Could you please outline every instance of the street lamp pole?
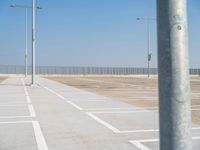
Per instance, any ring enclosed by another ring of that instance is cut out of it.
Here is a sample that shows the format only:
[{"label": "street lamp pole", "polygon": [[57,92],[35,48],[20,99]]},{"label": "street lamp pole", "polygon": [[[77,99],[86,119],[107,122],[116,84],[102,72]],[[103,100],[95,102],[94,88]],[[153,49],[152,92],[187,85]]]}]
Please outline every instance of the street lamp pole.
[{"label": "street lamp pole", "polygon": [[158,60],[159,82],[159,101],[160,143],[160,150],[192,150],[191,139],[191,97],[189,73],[188,44],[188,36],[187,13],[187,0],[157,0],[157,9],[158,51]]},{"label": "street lamp pole", "polygon": [[152,18],[136,18],[136,20],[143,20],[147,21],[147,60],[148,74],[148,78],[150,78],[150,63],[152,54],[150,50],[150,45],[151,47],[150,42],[151,38],[150,40],[151,36],[150,27],[150,21],[154,21],[156,19]]},{"label": "street lamp pole", "polygon": [[28,7],[24,6],[23,7],[20,5],[21,6],[15,5],[10,5],[10,7],[15,8],[15,7],[25,8],[25,61],[24,59],[25,63],[25,74],[24,72],[25,76],[26,78],[28,74],[28,9],[27,11]]},{"label": "street lamp pole", "polygon": [[26,14],[25,29],[26,33],[25,34],[25,77],[27,77],[28,73],[28,9],[32,8],[32,17],[33,15],[32,20],[33,18],[32,25],[32,82],[30,83],[35,84],[35,8],[40,10],[43,8],[38,6],[36,8],[35,5],[35,0],[32,1],[32,6],[24,5],[10,5],[10,7],[15,8],[25,8],[26,10]]},{"label": "street lamp pole", "polygon": [[151,56],[150,51],[150,30],[149,26],[150,28],[149,19],[148,17],[147,22],[147,56],[148,58],[147,59],[148,63],[147,61],[148,65],[148,78],[150,78],[150,65],[151,58],[150,54]]},{"label": "street lamp pole", "polygon": [[26,7],[26,21],[25,26],[26,30],[25,37],[26,35],[25,48],[25,77],[27,77],[28,73],[28,13],[27,15],[28,11]]},{"label": "street lamp pole", "polygon": [[35,40],[35,0],[32,0],[32,80],[31,84],[34,85],[35,83],[35,47],[36,49],[35,45],[36,47]]}]

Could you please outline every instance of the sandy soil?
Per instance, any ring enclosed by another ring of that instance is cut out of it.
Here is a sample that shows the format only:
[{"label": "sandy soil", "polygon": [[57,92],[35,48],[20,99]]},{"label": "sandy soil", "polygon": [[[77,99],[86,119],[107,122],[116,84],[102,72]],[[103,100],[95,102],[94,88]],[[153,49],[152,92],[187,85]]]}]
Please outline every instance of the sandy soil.
[{"label": "sandy soil", "polygon": [[5,77],[0,77],[0,83],[7,78]]},{"label": "sandy soil", "polygon": [[[50,79],[72,86],[101,95],[116,99],[116,100],[123,101],[130,104],[141,107],[158,107],[158,97],[157,80],[155,79],[139,78],[135,78],[111,77],[98,77],[82,78],[70,77],[66,78],[62,77],[52,77],[54,78],[49,77],[49,79]],[[191,85],[192,93],[192,105],[200,105],[200,78],[196,77],[197,78],[191,78]],[[200,110],[198,111],[193,111],[192,118],[193,122],[196,123],[200,124]]]}]

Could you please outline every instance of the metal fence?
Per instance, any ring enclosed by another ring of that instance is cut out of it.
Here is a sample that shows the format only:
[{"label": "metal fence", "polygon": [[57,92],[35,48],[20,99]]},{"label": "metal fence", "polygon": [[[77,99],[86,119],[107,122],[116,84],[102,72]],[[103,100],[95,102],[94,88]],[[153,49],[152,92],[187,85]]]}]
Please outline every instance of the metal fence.
[{"label": "metal fence", "polygon": [[[53,66],[37,66],[36,69],[36,73],[44,75],[45,74],[97,74],[120,75],[144,75],[148,73],[148,69],[146,68],[140,68],[122,67],[71,67]],[[0,74],[21,74],[25,73],[25,67],[23,66],[0,66]],[[190,74],[195,75],[200,75],[200,69],[190,69]],[[157,73],[157,68],[150,68],[150,74],[156,75]],[[31,67],[28,67],[28,71],[30,75],[31,72]]]}]

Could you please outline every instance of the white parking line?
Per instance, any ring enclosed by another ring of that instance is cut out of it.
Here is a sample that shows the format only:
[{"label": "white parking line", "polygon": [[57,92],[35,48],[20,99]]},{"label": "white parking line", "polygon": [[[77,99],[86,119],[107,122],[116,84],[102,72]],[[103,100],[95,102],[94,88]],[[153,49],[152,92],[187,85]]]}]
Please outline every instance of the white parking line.
[{"label": "white parking line", "polygon": [[47,145],[44,137],[40,126],[38,121],[33,121],[32,125],[33,123],[34,132],[37,144],[39,150],[48,150],[48,146]]},{"label": "white parking line", "polygon": [[[82,108],[76,104],[71,101],[65,101],[68,103],[73,106],[79,110],[88,110],[86,111],[95,110],[125,110],[129,109],[129,110],[134,108],[129,107],[131,108],[124,107],[126,108]],[[60,94],[53,90],[45,86],[41,85],[41,86],[50,92],[54,94],[60,98],[64,100],[66,100],[66,98]],[[92,100],[87,100],[90,101],[94,101]],[[142,112],[144,111],[140,111],[138,112]],[[99,101],[98,99],[97,101]]]},{"label": "white parking line", "polygon": [[115,133],[120,133],[120,131],[116,128],[112,126],[106,122],[97,117],[91,113],[87,112],[86,113],[86,114],[98,122],[106,127],[111,130]]},{"label": "white parking line", "polygon": [[21,79],[21,80],[24,90],[27,102],[28,103],[32,103],[29,95],[26,87],[23,79]]},{"label": "white parking line", "polygon": [[45,86],[41,85],[41,86],[50,92],[54,94],[60,98],[64,100],[66,100],[66,98],[53,90]]},{"label": "white parking line", "polygon": [[[123,134],[128,133],[138,133],[153,132],[159,132],[159,129],[142,129],[140,130],[141,129],[137,130],[139,129],[135,130],[120,130],[110,124],[105,121],[101,119],[95,115],[93,114],[101,114],[106,113],[104,114],[109,113],[115,113],[115,112],[87,112],[85,113],[96,121],[101,124],[115,133],[119,133]],[[131,113],[135,112],[135,111],[119,111],[121,112],[116,112],[118,113]],[[192,127],[192,130],[200,130],[200,127]],[[138,111],[136,111],[136,112],[141,113]],[[144,112],[143,110],[142,114]]]},{"label": "white parking line", "polygon": [[23,105],[32,104],[30,103],[25,102],[21,101],[23,102],[12,102],[0,103],[1,106],[5,106],[16,105],[21,105],[25,104]]},{"label": "white parking line", "polygon": [[31,98],[30,100],[30,96],[27,95],[26,98],[28,103],[32,103]]},{"label": "white parking line", "polygon": [[[45,86],[41,85],[41,86],[50,92],[54,94],[60,98],[64,100],[66,100],[66,98],[53,90]],[[70,101],[65,101],[74,107],[79,110],[82,110],[82,108]]]},{"label": "white parking line", "polygon": [[[136,109],[129,107],[131,108],[124,107],[126,108],[85,108],[82,110],[93,111],[97,111],[102,110],[100,111],[105,110],[134,110]],[[136,110],[141,110],[139,108]]]},{"label": "white parking line", "polygon": [[39,150],[48,150],[48,147],[45,140],[44,136],[43,136],[41,128],[38,121],[9,121],[5,122],[0,122],[0,126],[2,124],[24,124],[28,123],[32,124],[33,128],[36,141],[38,149]]},{"label": "white parking line", "polygon": [[28,123],[32,123],[34,121],[2,121],[4,122],[0,122],[0,124],[21,124]]},{"label": "white parking line", "polygon": [[156,88],[142,86],[140,85],[136,85],[127,83],[115,82],[105,81],[93,79],[87,79],[77,78],[75,79],[81,80],[92,81],[93,82],[104,83],[115,84],[125,86],[127,85],[132,87],[136,87],[144,89],[157,90]]},{"label": "white parking line", "polygon": [[33,116],[0,116],[1,119],[11,119],[24,118],[29,118]]},{"label": "white parking line", "polygon": [[7,118],[11,119],[12,118],[25,118],[32,117],[36,117],[35,111],[34,110],[32,104],[27,104],[29,105],[25,104],[20,104],[22,105],[0,105],[2,111],[3,109],[7,110],[9,108],[2,108],[5,107],[25,107],[25,109],[27,105],[30,115],[24,116],[0,116],[0,118],[5,118],[3,119]]},{"label": "white parking line", "polygon": [[[32,123],[34,131],[36,142],[37,142],[38,150],[48,150],[48,146],[47,145],[41,129],[40,125],[38,121],[32,121]],[[25,86],[24,81],[25,80],[21,79],[24,89],[27,101],[27,102],[31,102],[31,98],[30,97],[26,87]],[[30,104],[28,105],[29,111],[31,116],[35,116],[36,118],[36,114],[34,108],[32,104]]]},{"label": "white parking line", "polygon": [[59,94],[56,94],[58,97],[64,100],[66,100],[66,98]]},{"label": "white parking line", "polygon": [[36,117],[36,114],[32,104],[29,104],[28,106],[31,118],[32,117]]},{"label": "white parking line", "polygon": [[150,149],[141,143],[136,141],[130,141],[130,143],[131,143],[137,147],[138,148],[142,150],[152,150]]},{"label": "white parking line", "polygon": [[73,100],[73,102],[105,102],[107,100]]},{"label": "white parking line", "polygon": [[141,109],[142,110],[138,109],[134,109],[136,110],[126,111],[99,111],[91,112],[89,113],[96,114],[117,114],[121,113],[119,114],[130,113],[149,113],[149,112],[153,113],[153,112],[149,110],[145,110]]},{"label": "white parking line", "polygon": [[[130,140],[129,142],[134,145],[141,150],[152,150],[143,144],[141,143],[148,143],[159,142],[159,139],[146,139],[144,140]],[[193,140],[200,140],[200,137],[192,137]]]},{"label": "white parking line", "polygon": [[[131,108],[82,108],[76,104],[71,101],[65,101],[68,103],[73,106],[79,110],[88,110],[86,111],[93,110],[125,110],[129,109],[129,110],[134,108],[129,107]],[[66,98],[60,94],[49,88],[45,86],[41,86],[50,92],[54,94],[60,98],[64,100],[66,100]]]},{"label": "white parking line", "polygon": [[23,106],[27,106],[27,103],[14,103],[16,104],[10,103],[6,103],[4,104],[0,104],[0,107],[4,107],[9,106],[10,107]]},{"label": "white parking line", "polygon": [[73,106],[79,110],[84,110],[82,108],[70,101],[65,101],[68,103]]}]

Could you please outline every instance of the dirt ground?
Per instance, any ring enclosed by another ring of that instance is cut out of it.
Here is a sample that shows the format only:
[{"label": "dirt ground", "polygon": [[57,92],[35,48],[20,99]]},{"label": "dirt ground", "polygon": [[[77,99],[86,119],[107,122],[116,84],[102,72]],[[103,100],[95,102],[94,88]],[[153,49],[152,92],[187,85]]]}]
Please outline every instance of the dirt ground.
[{"label": "dirt ground", "polygon": [[[74,77],[47,77],[50,79],[72,86],[88,91],[96,93],[100,95],[106,96],[112,98],[116,100],[123,101],[132,105],[140,107],[147,107],[147,109],[153,109],[148,107],[158,107],[158,92],[157,83],[158,85],[157,79],[154,78],[150,79],[142,77],[143,78],[129,77],[89,77],[91,78],[84,77],[80,78]],[[192,100],[192,107],[195,108],[199,108],[200,106],[200,77],[195,77],[191,78]],[[192,119],[194,123],[196,123],[200,124],[200,109],[192,112]]]},{"label": "dirt ground", "polygon": [[7,78],[5,77],[0,77],[0,83]]}]

